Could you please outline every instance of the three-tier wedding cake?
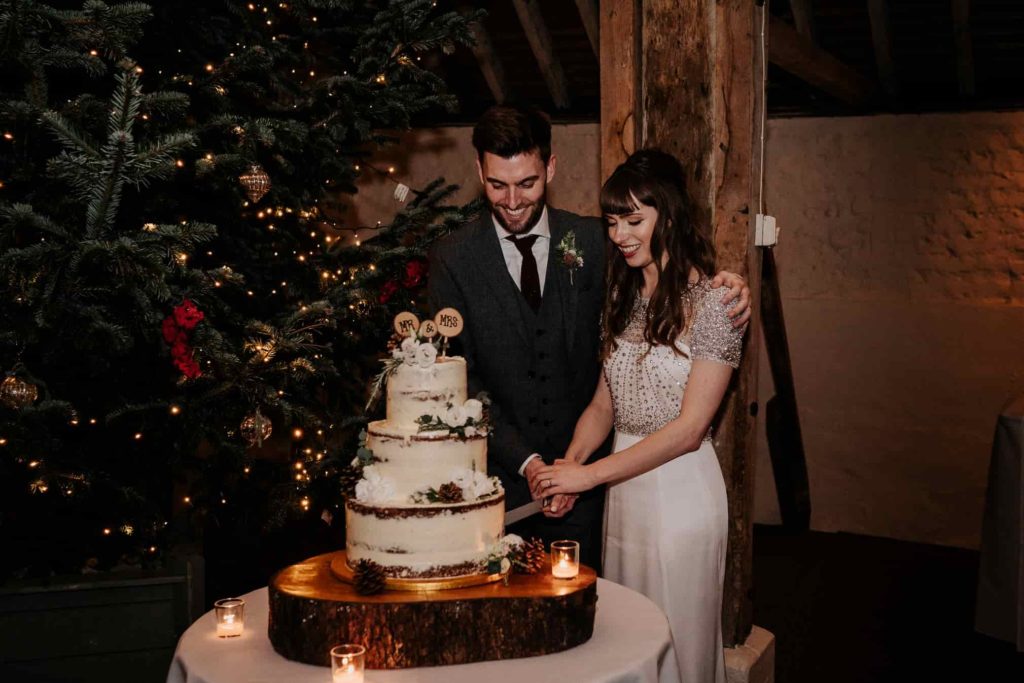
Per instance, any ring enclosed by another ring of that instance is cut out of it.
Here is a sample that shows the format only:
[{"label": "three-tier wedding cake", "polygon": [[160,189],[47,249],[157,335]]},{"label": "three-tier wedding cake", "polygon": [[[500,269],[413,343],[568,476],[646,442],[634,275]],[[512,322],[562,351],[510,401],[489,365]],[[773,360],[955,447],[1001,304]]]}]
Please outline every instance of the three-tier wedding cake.
[{"label": "three-tier wedding cake", "polygon": [[354,568],[360,560],[371,560],[382,568],[385,576],[402,579],[430,579],[451,578],[484,573],[502,539],[504,520],[504,491],[496,478],[486,476],[487,423],[483,401],[467,397],[466,363],[461,357],[438,357],[435,344],[409,335],[388,360],[380,381],[386,383],[386,419],[368,424],[365,445],[355,463],[362,467],[362,476],[346,503],[347,564]]}]

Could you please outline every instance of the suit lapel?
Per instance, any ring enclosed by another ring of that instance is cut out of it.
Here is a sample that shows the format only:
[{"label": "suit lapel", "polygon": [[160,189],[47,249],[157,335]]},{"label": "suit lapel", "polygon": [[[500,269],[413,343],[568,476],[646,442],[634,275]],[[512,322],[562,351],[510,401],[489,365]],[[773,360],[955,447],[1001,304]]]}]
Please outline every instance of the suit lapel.
[{"label": "suit lapel", "polygon": [[561,304],[567,350],[570,356],[574,347],[578,293],[577,287],[579,283],[570,280],[570,270],[562,263],[562,256],[557,248],[568,231],[560,215],[552,209],[549,213],[549,225],[551,233],[551,238],[546,275],[546,282],[551,283],[557,282],[557,289]]},{"label": "suit lapel", "polygon": [[529,341],[519,302],[521,295],[510,275],[489,212],[485,212],[478,225],[478,229],[473,238],[472,252],[479,272],[489,286],[500,309],[508,313],[507,318],[525,343]]}]

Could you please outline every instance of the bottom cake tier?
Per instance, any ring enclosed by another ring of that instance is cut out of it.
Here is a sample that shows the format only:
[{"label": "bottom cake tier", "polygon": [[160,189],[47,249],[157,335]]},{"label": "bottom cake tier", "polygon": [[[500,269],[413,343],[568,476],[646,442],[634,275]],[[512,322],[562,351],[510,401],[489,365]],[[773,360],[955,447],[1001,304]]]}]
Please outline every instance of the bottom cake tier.
[{"label": "bottom cake tier", "polygon": [[454,504],[376,505],[349,499],[346,503],[346,548],[348,565],[353,568],[359,560],[371,560],[382,567],[386,576],[397,578],[449,578],[477,574],[485,570],[489,555],[497,546],[503,534],[504,520],[504,495],[499,493],[482,500]]},{"label": "bottom cake tier", "polygon": [[582,566],[578,577],[566,580],[553,578],[548,564],[537,575],[510,575],[508,585],[500,581],[474,587],[425,592],[386,591],[376,595],[359,595],[352,585],[338,580],[331,574],[330,565],[344,562],[344,550],[310,559],[282,570],[269,582],[269,637],[274,650],[288,659],[321,666],[330,665],[329,649],[342,642],[365,645],[367,669],[388,669],[459,664],[542,655],[569,649],[589,640],[593,632],[597,598],[597,579],[593,570]]}]

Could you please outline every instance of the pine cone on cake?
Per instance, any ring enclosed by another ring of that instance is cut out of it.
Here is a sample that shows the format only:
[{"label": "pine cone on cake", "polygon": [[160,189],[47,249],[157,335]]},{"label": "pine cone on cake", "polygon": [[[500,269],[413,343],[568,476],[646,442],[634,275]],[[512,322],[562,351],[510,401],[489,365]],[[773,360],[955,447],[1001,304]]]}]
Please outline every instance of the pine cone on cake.
[{"label": "pine cone on cake", "polygon": [[463,491],[461,487],[453,482],[449,482],[440,486],[437,492],[437,498],[439,502],[449,504],[463,502],[464,498]]},{"label": "pine cone on cake", "polygon": [[372,560],[362,559],[357,562],[354,568],[354,585],[356,592],[362,595],[372,595],[380,592],[384,589],[386,577],[382,566]]},{"label": "pine cone on cake", "polygon": [[539,538],[534,537],[528,541],[526,541],[515,549],[511,558],[513,565],[518,572],[525,574],[536,574],[541,571],[547,559],[547,553],[544,542]]}]

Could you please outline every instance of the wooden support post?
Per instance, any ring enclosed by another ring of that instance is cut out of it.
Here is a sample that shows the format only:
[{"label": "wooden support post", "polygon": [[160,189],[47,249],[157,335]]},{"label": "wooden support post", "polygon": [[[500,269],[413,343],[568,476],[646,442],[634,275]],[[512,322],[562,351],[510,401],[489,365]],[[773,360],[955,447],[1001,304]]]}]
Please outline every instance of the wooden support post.
[{"label": "wooden support post", "polygon": [[511,92],[507,83],[503,66],[494,48],[488,32],[481,23],[475,22],[469,26],[475,41],[472,49],[485,80],[496,102],[502,104],[509,100]]},{"label": "wooden support post", "polygon": [[779,280],[773,252],[769,249],[762,258],[761,300],[763,336],[776,394],[766,403],[765,414],[767,439],[783,526],[792,531],[807,531],[810,525],[811,503],[807,469],[797,406],[795,386],[784,319]]},{"label": "wooden support post", "polygon": [[595,55],[600,59],[599,38],[599,21],[598,0],[576,0],[576,4],[587,35]]},{"label": "wooden support post", "polygon": [[553,40],[543,18],[538,0],[513,0],[513,4],[552,97],[557,109],[568,109],[571,104],[567,80],[560,62],[554,52]]},{"label": "wooden support post", "polygon": [[892,56],[892,44],[887,0],[868,0],[868,8],[875,58],[880,80],[887,95],[891,97],[896,97],[900,91]]},{"label": "wooden support post", "polygon": [[798,33],[792,26],[774,17],[769,20],[771,39],[769,57],[770,61],[815,87],[850,105],[859,106],[866,104],[875,94],[875,84],[828,52],[822,50]]},{"label": "wooden support post", "polygon": [[954,35],[956,51],[956,62],[959,91],[961,96],[973,96],[975,92],[975,75],[973,59],[973,50],[970,26],[970,0],[952,0],[952,11],[954,27]]},{"label": "wooden support post", "polygon": [[[758,95],[763,75],[762,51],[759,42],[763,9],[748,0],[644,0],[640,28],[640,57],[629,63],[642,63],[641,85],[642,99],[635,108],[642,146],[657,146],[678,156],[689,170],[687,187],[701,222],[713,233],[721,267],[748,275],[757,309],[759,257],[751,242],[759,188],[760,152],[758,146],[764,103]],[[721,411],[715,442],[729,494],[730,529],[723,609],[723,640],[728,647],[743,643],[751,629],[752,510],[754,449],[754,421],[750,407],[756,395],[757,340],[755,335],[748,335],[744,360]],[[635,2],[602,2],[602,71],[612,55],[627,54],[633,39],[624,16],[636,8]],[[615,145],[622,135],[616,131],[620,118],[602,118],[603,165],[622,153]],[[604,98],[613,98],[602,114],[616,115],[628,97],[603,89]],[[621,12],[622,30],[606,31],[615,10]]]},{"label": "wooden support post", "polygon": [[600,33],[611,38],[600,43],[601,139],[601,180],[610,176],[616,166],[623,162],[637,147],[637,132],[636,119],[639,108],[640,66],[640,0],[603,0],[600,6]]},{"label": "wooden support post", "polygon": [[790,0],[790,8],[792,12],[795,26],[799,34],[813,44],[817,46],[816,27],[813,17],[812,0]]}]

